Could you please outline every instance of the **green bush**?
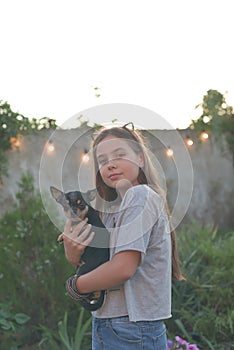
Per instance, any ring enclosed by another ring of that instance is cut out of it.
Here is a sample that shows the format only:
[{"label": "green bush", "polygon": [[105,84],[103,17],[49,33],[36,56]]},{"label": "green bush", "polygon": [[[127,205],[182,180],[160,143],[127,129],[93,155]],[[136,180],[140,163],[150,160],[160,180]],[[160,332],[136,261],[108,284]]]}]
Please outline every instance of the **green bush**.
[{"label": "green bush", "polygon": [[234,297],[234,271],[233,267],[234,247],[234,232],[229,232],[223,233],[208,227],[203,228],[197,224],[193,224],[186,228],[182,229],[178,234],[178,242],[183,270],[186,276],[186,281],[173,283],[173,298],[172,302],[173,314],[173,318],[167,322],[169,333],[174,335],[177,334],[186,337],[189,341],[195,340],[198,345],[202,349],[213,349],[226,350],[234,348],[234,312],[232,308]]},{"label": "green bush", "polygon": [[[37,329],[38,325],[42,324],[51,328],[57,328],[57,323],[66,310],[76,319],[80,308],[74,306],[69,297],[65,296],[64,282],[68,276],[74,273],[72,266],[65,260],[63,246],[57,243],[57,236],[60,233],[50,220],[43,206],[40,195],[34,191],[33,180],[30,175],[24,175],[19,185],[20,191],[17,196],[19,203],[12,211],[5,214],[0,221],[0,300],[4,303],[10,303],[13,309],[30,316],[30,322],[27,323],[25,334],[25,341],[30,343],[36,339],[40,339],[40,335]],[[4,349],[0,338],[0,348]]]},{"label": "green bush", "polygon": [[25,324],[29,321],[30,318],[26,315],[22,313],[17,313],[13,312],[11,305],[9,304],[0,303],[0,338],[4,341],[4,345],[5,349],[16,350],[21,343],[21,335],[23,332]]},{"label": "green bush", "polygon": [[[53,350],[66,348],[61,342],[61,335],[65,334],[70,343],[75,340],[82,341],[76,333],[78,323],[82,315],[82,325],[89,322],[90,313],[82,314],[80,306],[67,296],[64,287],[64,282],[74,271],[64,256],[63,247],[56,242],[59,232],[50,220],[43,206],[40,195],[35,192],[31,175],[24,175],[19,185],[21,191],[17,194],[18,204],[12,210],[4,215],[0,221],[0,299],[2,304],[11,305],[11,321],[6,314],[2,319],[2,323],[11,322],[15,314],[25,314],[31,318],[24,325],[20,335],[21,349],[37,349],[40,343],[40,349]],[[172,340],[176,334],[191,342],[196,343],[200,349],[230,350],[234,348],[234,312],[232,308],[234,293],[234,271],[233,267],[234,245],[234,232],[223,233],[208,227],[202,227],[194,223],[187,228],[183,226],[178,232],[178,242],[183,269],[187,281],[173,283],[172,319],[167,321],[168,334]],[[12,348],[5,341],[10,339],[6,329],[0,328],[0,349],[8,350]],[[90,349],[90,333],[82,344],[82,349]],[[69,324],[66,319],[60,321],[66,313],[69,317]],[[17,335],[11,327],[13,339]]]},{"label": "green bush", "polygon": [[74,329],[74,322],[72,327],[68,325],[68,317],[67,312],[65,312],[63,320],[58,322],[58,328],[57,332],[52,331],[46,327],[41,326],[42,332],[42,339],[39,345],[40,349],[57,350],[91,350],[91,322],[92,320],[90,314],[82,308],[80,312],[79,316],[76,322],[76,328]]},{"label": "green bush", "polygon": [[0,100],[0,114],[1,118],[0,129],[0,184],[2,181],[2,175],[7,176],[8,172],[7,165],[7,155],[6,151],[10,150],[12,147],[12,138],[16,140],[20,135],[31,134],[41,129],[55,129],[57,126],[56,121],[47,117],[42,118],[38,119],[34,118],[31,120],[21,114],[17,112],[12,111],[10,104],[8,102]]}]

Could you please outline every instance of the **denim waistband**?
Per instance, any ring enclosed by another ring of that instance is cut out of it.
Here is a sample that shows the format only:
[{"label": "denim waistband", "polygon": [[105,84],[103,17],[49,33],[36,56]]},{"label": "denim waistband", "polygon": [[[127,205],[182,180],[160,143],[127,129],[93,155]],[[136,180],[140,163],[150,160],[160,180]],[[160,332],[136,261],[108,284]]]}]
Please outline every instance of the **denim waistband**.
[{"label": "denim waistband", "polygon": [[[107,322],[111,320],[113,322],[125,322],[123,321],[129,322],[129,316],[127,315],[123,316],[108,318],[98,318],[94,316],[92,316],[94,320],[96,320],[98,322]],[[161,324],[165,322],[162,320],[140,320],[138,321],[131,321],[139,324],[148,323],[157,324]]]}]

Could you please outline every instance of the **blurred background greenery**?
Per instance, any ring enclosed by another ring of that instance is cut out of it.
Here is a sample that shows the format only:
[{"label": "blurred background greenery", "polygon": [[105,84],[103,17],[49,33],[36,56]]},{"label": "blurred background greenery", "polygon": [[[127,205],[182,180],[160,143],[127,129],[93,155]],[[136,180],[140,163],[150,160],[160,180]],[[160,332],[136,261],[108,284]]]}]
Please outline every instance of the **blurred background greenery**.
[{"label": "blurred background greenery", "polygon": [[[64,282],[74,271],[64,256],[63,247],[55,242],[60,233],[50,220],[43,205],[40,194],[34,187],[34,177],[29,173],[24,173],[18,186],[17,203],[0,218],[0,346],[1,350],[30,350],[34,349],[49,350],[91,350],[91,316],[65,294]],[[210,225],[202,225],[195,221],[188,225],[184,224],[177,229],[178,240],[181,262],[186,281],[173,283],[172,319],[167,320],[168,337],[173,339],[177,334],[192,343],[196,343],[200,349],[223,350],[234,350],[234,312],[232,307],[234,298],[234,272],[233,268],[234,246],[234,229],[221,230]],[[214,90],[209,90],[202,103],[203,113],[198,120],[192,122],[193,128],[199,132],[205,128],[221,140],[226,136],[230,150],[233,155],[233,109],[226,105],[222,95]],[[0,153],[0,178],[7,175],[7,164],[6,151],[12,147],[12,137],[16,143],[17,135],[46,128],[56,128],[56,122],[47,118],[40,121],[29,121],[18,113],[12,112],[8,103],[1,102]]]},{"label": "blurred background greenery", "polygon": [[[1,218],[0,223],[0,291],[1,295],[0,314],[0,346],[1,350],[18,349],[78,349],[87,350],[91,349],[90,332],[91,332],[90,315],[66,295],[64,287],[64,282],[69,275],[73,273],[73,268],[69,265],[64,256],[63,247],[56,242],[59,233],[46,214],[39,194],[34,191],[32,175],[26,174],[22,178],[18,195],[19,204]],[[196,342],[200,349],[233,349],[234,343],[234,312],[232,308],[234,293],[234,272],[233,267],[234,245],[234,231],[222,232],[212,227],[202,227],[195,221],[193,224],[179,229],[178,234],[178,242],[183,270],[187,281],[173,283],[173,318],[167,321],[168,335],[171,339],[178,334],[191,342]],[[78,348],[77,341],[83,346]],[[19,321],[17,325],[17,316]]]}]

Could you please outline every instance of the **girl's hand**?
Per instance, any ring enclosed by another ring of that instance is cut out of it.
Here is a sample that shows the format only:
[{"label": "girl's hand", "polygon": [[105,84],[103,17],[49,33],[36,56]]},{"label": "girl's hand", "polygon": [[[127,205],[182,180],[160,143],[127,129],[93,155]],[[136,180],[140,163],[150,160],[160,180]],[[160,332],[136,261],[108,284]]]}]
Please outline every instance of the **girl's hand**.
[{"label": "girl's hand", "polygon": [[91,225],[87,225],[87,218],[86,218],[78,224],[72,226],[72,220],[68,220],[65,226],[64,232],[63,232],[62,236],[64,244],[65,254],[65,255],[67,259],[73,266],[77,267],[81,259],[81,257],[86,247],[92,240],[94,236],[94,232],[93,231],[90,235]]}]

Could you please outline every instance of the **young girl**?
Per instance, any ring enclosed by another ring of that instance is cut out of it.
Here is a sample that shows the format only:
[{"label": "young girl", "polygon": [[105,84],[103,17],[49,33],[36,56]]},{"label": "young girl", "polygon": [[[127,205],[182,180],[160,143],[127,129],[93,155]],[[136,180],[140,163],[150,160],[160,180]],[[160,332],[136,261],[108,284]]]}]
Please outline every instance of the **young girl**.
[{"label": "young girl", "polygon": [[[93,319],[92,336],[92,350],[100,350],[124,349],[129,350],[167,350],[166,330],[164,320],[171,317],[171,278],[179,280],[183,279],[180,269],[177,255],[175,231],[171,227],[166,200],[158,183],[155,170],[149,156],[149,152],[145,146],[142,138],[138,132],[125,126],[121,127],[103,128],[94,139],[93,148],[96,182],[98,191],[97,210],[104,210],[103,222],[110,232],[110,260],[92,271],[76,279],[74,284],[75,292],[81,294],[101,290],[107,290],[104,305],[92,314]],[[87,221],[83,220],[70,234],[71,221],[67,222],[63,236],[66,257],[74,266],[78,265],[85,246],[91,243],[93,236],[90,225],[83,229]]]}]

